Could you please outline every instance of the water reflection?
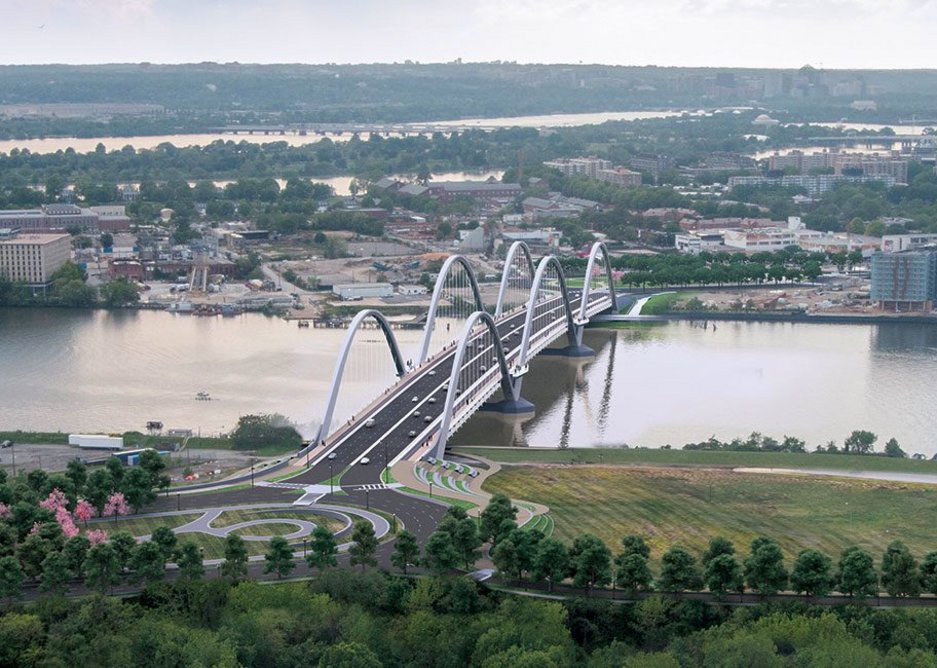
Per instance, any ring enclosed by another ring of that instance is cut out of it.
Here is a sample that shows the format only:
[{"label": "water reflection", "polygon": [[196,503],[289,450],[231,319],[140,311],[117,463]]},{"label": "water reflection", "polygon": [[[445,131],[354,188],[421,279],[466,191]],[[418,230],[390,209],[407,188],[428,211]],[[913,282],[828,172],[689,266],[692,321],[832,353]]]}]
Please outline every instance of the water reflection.
[{"label": "water reflection", "polygon": [[598,352],[593,360],[584,364],[538,356],[524,382],[524,395],[537,406],[537,414],[521,424],[504,425],[488,414],[473,418],[451,440],[456,444],[515,445],[550,447],[682,445],[715,436],[725,440],[757,431],[779,438],[789,434],[806,440],[810,448],[833,439],[840,443],[853,429],[868,429],[879,435],[879,448],[893,435],[909,453],[933,454],[937,448],[931,437],[937,427],[937,414],[932,410],[937,384],[937,328],[925,325],[852,326],[779,323],[720,323],[716,331],[684,323],[670,323],[659,327],[587,332],[587,343]]}]

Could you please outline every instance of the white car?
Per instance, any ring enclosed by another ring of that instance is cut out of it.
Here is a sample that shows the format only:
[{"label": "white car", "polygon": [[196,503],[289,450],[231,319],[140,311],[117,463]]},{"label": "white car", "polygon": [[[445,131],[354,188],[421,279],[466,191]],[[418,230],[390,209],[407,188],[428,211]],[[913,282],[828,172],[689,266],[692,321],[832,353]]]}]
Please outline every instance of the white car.
[{"label": "white car", "polygon": [[365,427],[370,428],[372,428],[375,424],[375,419],[373,418],[369,418],[365,423]]},{"label": "white car", "polygon": [[411,400],[412,403],[416,403],[419,401],[419,397],[415,395],[414,395]]},{"label": "white car", "polygon": [[363,457],[359,460],[359,464],[364,465],[366,465],[370,463],[370,459],[367,457]]},{"label": "white car", "polygon": [[333,460],[336,458],[337,454],[336,452],[332,452],[327,455],[327,459],[329,460]]},{"label": "white car", "polygon": [[435,397],[432,397],[428,399],[428,403],[431,404],[437,403]]},{"label": "white car", "polygon": [[411,438],[415,437],[417,433],[415,430],[411,430],[408,432],[408,436]]},{"label": "white car", "polygon": [[436,371],[434,370],[430,370],[428,373],[429,376],[434,376],[436,375]]}]

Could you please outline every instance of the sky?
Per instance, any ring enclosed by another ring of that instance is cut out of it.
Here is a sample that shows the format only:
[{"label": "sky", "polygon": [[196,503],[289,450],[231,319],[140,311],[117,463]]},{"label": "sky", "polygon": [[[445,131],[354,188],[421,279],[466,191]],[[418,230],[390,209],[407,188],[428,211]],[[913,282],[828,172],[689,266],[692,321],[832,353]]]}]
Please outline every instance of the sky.
[{"label": "sky", "polygon": [[773,67],[796,68],[806,64],[827,68],[937,68],[933,55],[937,21],[937,0],[461,0],[0,0],[0,64],[141,62],[168,63],[196,62],[311,63],[428,62],[505,60],[526,63],[596,63],[624,65]]}]

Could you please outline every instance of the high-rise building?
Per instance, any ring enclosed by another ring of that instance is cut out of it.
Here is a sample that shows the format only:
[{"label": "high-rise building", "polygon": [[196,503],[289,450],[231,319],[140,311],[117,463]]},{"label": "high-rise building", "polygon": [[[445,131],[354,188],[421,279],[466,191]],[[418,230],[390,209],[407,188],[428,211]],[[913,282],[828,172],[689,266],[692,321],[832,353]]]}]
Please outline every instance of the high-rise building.
[{"label": "high-rise building", "polygon": [[881,309],[891,311],[932,311],[937,293],[937,250],[913,250],[895,253],[874,253],[871,258],[871,278],[870,299],[879,303]]},{"label": "high-rise building", "polygon": [[71,249],[71,237],[67,234],[16,234],[7,239],[0,241],[0,275],[13,282],[23,282],[35,288],[45,287],[50,283],[52,275],[69,260]]}]

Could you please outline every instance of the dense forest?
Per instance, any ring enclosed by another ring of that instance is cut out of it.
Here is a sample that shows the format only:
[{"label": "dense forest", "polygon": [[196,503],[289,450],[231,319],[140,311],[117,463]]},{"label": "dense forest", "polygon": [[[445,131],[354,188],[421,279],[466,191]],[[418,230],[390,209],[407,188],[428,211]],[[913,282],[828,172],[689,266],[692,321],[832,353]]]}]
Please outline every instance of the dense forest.
[{"label": "dense forest", "polygon": [[410,579],[372,572],[330,571],[308,582],[269,586],[251,582],[233,584],[223,580],[152,585],[136,598],[125,600],[96,596],[77,602],[54,596],[0,615],[0,666],[240,666],[377,668],[383,666],[546,668],[573,666],[671,668],[682,666],[935,666],[937,611],[929,609],[876,610],[856,605],[824,610],[803,604],[728,608],[655,596],[636,604],[614,604],[606,600],[581,599],[559,602],[498,594],[464,578]]}]

